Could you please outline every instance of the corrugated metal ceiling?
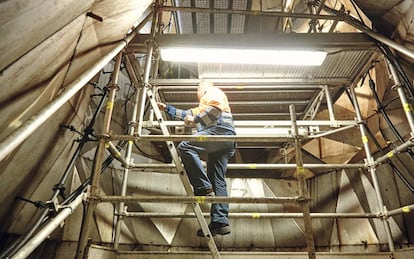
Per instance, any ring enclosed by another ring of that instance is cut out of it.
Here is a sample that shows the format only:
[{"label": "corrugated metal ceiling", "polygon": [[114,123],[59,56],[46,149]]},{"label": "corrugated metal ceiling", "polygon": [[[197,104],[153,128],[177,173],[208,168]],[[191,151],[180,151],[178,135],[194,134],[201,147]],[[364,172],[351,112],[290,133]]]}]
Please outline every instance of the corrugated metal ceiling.
[{"label": "corrugated metal ceiling", "polygon": [[[330,94],[335,100],[343,91],[345,86],[357,81],[363,70],[370,66],[370,61],[376,56],[376,51],[372,48],[360,48],[356,49],[336,48],[332,46],[328,51],[327,57],[321,66],[285,66],[238,64],[190,64],[191,70],[196,72],[196,76],[201,79],[210,79],[214,80],[227,79],[271,79],[278,84],[283,83],[291,85],[330,85]],[[318,94],[320,90],[294,91],[290,92],[277,90],[267,91],[260,90],[254,91],[228,91],[230,103],[233,108],[233,112],[236,118],[253,119],[263,118],[267,115],[275,119],[288,119],[289,103],[295,103],[298,117],[304,115],[310,104]],[[245,32],[251,16],[230,13],[187,12],[183,11],[175,11],[176,23],[180,34],[217,35],[240,34]],[[252,10],[252,1],[172,1],[178,7],[208,8],[241,10]],[[181,107],[191,107],[196,105],[194,89],[172,91],[162,88],[160,94],[162,101],[174,104]],[[282,1],[263,1],[262,9],[282,10]],[[274,27],[280,22],[278,17],[272,17],[273,25],[263,25],[262,27]],[[168,66],[180,66],[175,63]],[[261,42],[260,37],[256,41]]]},{"label": "corrugated metal ceiling", "polygon": [[297,83],[305,82],[312,83],[313,81],[324,82],[327,84],[350,83],[354,81],[361,70],[369,61],[374,53],[372,50],[346,50],[333,53],[329,53],[321,66],[282,66],[239,64],[198,64],[199,78],[266,78],[285,79]]}]

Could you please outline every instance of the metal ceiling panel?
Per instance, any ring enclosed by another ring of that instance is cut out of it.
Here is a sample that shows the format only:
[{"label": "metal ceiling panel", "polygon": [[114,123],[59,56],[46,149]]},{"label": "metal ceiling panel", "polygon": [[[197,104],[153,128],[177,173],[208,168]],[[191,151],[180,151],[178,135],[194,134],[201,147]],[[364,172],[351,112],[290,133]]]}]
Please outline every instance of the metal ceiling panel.
[{"label": "metal ceiling panel", "polygon": [[[315,95],[316,90],[312,89],[299,91],[295,90],[241,90],[227,89],[225,91],[227,95],[235,118],[239,118],[242,113],[245,120],[249,113],[251,119],[257,119],[256,115],[263,114],[267,114],[275,119],[277,118],[282,119],[289,117],[289,104],[295,104],[298,114],[302,114]],[[164,101],[180,108],[187,109],[197,106],[197,99],[195,89],[184,90],[162,89],[160,92]],[[280,113],[282,115],[275,116]],[[264,118],[261,115],[260,118]]]},{"label": "metal ceiling panel", "polygon": [[[359,77],[377,55],[373,42],[358,34],[343,35],[327,34],[316,35],[303,35],[271,37],[265,37],[256,45],[267,46],[272,42],[279,46],[286,46],[285,39],[294,37],[299,42],[294,44],[296,48],[310,45],[314,49],[323,49],[329,52],[322,66],[293,66],[271,65],[234,64],[197,64],[199,78],[217,80],[259,80],[274,80],[291,86],[308,85],[328,85],[331,97],[336,100],[343,91],[343,87],[357,81]],[[244,119],[255,119],[258,115],[262,116],[267,114],[275,119],[282,119],[289,118],[289,104],[295,104],[298,115],[303,115],[320,91],[320,89],[304,89],[288,91],[284,90],[254,89],[247,91],[234,89],[226,91],[228,95],[235,117],[243,116]],[[162,100],[183,108],[190,108],[196,106],[195,89],[187,89],[183,88],[179,91],[163,88],[159,90]],[[189,37],[176,41],[174,37],[166,36],[160,39],[160,44],[184,46],[191,44],[202,44],[202,39],[209,41],[205,36],[199,37]],[[227,35],[218,43],[210,41],[203,43],[208,46],[215,45],[222,43],[227,46],[239,38]],[[255,43],[251,36],[243,36],[247,41],[247,46],[253,46]],[[208,37],[213,38],[218,35],[212,35]]]},{"label": "metal ceiling panel", "polygon": [[[196,33],[200,34],[213,33],[243,33],[246,17],[245,15],[235,14],[221,14],[195,13],[177,11],[176,13],[178,26],[181,28],[181,34],[189,34]],[[237,0],[233,1],[229,0],[220,0],[216,1],[202,0],[193,1],[185,0],[174,1],[177,7],[186,7],[207,8],[224,9],[247,10],[248,6],[248,0]]]},{"label": "metal ceiling panel", "polygon": [[335,84],[350,83],[354,81],[363,68],[372,58],[374,54],[374,50],[345,50],[334,53],[329,53],[322,65],[318,67],[314,66],[292,66],[270,65],[233,64],[198,64],[198,71],[200,78],[282,78],[287,82],[293,83],[306,81],[309,82],[324,82],[327,84]]}]

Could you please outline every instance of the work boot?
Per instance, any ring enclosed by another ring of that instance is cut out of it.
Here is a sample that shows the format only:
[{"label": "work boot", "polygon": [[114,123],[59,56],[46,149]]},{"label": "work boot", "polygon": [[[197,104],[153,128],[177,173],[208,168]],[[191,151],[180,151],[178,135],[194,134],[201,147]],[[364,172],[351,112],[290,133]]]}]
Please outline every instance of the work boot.
[{"label": "work boot", "polygon": [[[231,233],[231,229],[229,225],[224,223],[211,222],[208,226],[212,236],[221,235],[226,235]],[[204,237],[204,234],[201,228],[197,232],[197,236],[200,237]]]}]

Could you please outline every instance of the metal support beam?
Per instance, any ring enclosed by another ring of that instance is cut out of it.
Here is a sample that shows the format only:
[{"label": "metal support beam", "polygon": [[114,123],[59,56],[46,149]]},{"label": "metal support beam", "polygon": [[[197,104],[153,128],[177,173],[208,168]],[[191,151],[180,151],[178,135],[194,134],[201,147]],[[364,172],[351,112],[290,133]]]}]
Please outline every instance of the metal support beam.
[{"label": "metal support beam", "polygon": [[125,158],[123,158],[121,153],[112,142],[108,142],[106,146],[108,150],[114,158],[120,162],[123,167],[129,167],[130,165]]},{"label": "metal support beam", "polygon": [[138,31],[144,26],[147,20],[146,16],[141,23],[128,35],[125,38],[114,44],[114,46],[110,51],[97,61],[97,63],[83,73],[74,81],[65,87],[65,90],[51,102],[42,108],[41,110],[26,121],[17,129],[0,143],[0,162],[12,151],[19,145],[62,106],[80,90],[107,64],[136,36]]},{"label": "metal support beam", "polygon": [[[252,170],[271,169],[277,169],[275,170],[284,169],[294,169],[298,166],[295,164],[271,164],[249,163],[239,163],[235,164],[228,164],[228,169],[248,169]],[[303,164],[302,167],[306,169],[358,169],[368,167],[364,164]],[[177,167],[173,164],[134,164],[130,164],[131,168],[139,169],[143,169],[156,170],[168,168],[174,169]]]},{"label": "metal support beam", "polygon": [[[110,90],[108,98],[106,105],[106,109],[102,127],[102,133],[106,136],[110,131],[110,127],[112,116],[116,92],[119,88],[117,84],[119,76],[120,67],[122,59],[122,52],[119,52],[115,62],[114,69],[112,73],[111,82],[109,85]],[[97,204],[94,200],[90,200],[87,205],[86,212],[83,218],[82,223],[76,258],[80,259],[84,257],[88,243],[90,233],[93,220],[93,215]],[[90,191],[91,195],[98,195],[100,186],[100,178],[105,147],[107,142],[106,138],[102,137],[99,139],[99,143],[96,150],[94,161],[92,168],[92,180],[91,187]]]},{"label": "metal support beam", "polygon": [[43,107],[39,112],[26,121],[17,129],[0,143],[0,162],[12,151],[18,146],[28,137],[51,116],[81,89],[107,64],[111,61],[116,54],[120,52],[133,37],[136,34],[131,34],[129,37],[119,42],[105,55],[94,65],[83,73],[74,81],[65,87],[65,90],[51,102]]},{"label": "metal support beam", "polygon": [[[132,136],[135,134],[136,126],[138,115],[138,109],[139,109],[139,118],[141,123],[143,118],[145,103],[145,87],[143,87],[138,89],[135,96],[133,109],[130,124],[129,122],[130,127],[128,131],[129,135]],[[149,40],[148,43],[144,75],[142,79],[144,84],[147,84],[150,76],[151,65],[152,61],[152,55],[154,50],[154,46],[153,41]],[[123,217],[118,215],[116,223],[114,237],[114,241],[113,245],[114,249],[118,249],[121,232],[121,228],[123,221]],[[121,196],[126,195],[127,191],[128,182],[128,178],[130,170],[129,167],[125,167],[122,179],[121,188]],[[132,141],[128,141],[126,150],[125,155],[125,162],[129,165],[132,161],[131,160],[132,155],[133,143]],[[156,32],[157,18],[159,14],[155,9],[153,15],[151,26],[151,37],[153,38]],[[125,209],[125,204],[121,201],[118,206],[118,209],[121,216]],[[141,134],[142,124],[138,124],[138,133]],[[140,76],[133,79],[138,83],[138,78],[141,79]],[[139,103],[141,105],[140,110],[139,107]]]},{"label": "metal support beam", "polygon": [[308,105],[303,113],[304,114],[302,118],[305,120],[307,119],[312,120],[315,118],[322,102],[324,92],[322,88],[319,92],[316,92],[316,93]]},{"label": "metal support beam", "polygon": [[217,142],[226,141],[249,142],[285,142],[290,140],[292,138],[289,136],[283,136],[285,137],[277,136],[268,136],[265,138],[263,138],[263,135],[253,135],[255,136],[247,135],[238,135],[234,136],[214,135],[205,136],[185,135],[144,135],[140,136],[120,135],[109,135],[109,140],[116,140],[137,141],[141,140],[148,141],[186,141],[184,140],[193,141],[197,141],[202,142],[206,141]]},{"label": "metal support beam", "polygon": [[330,120],[332,124],[330,125],[332,126],[336,126],[334,110],[333,106],[333,102],[329,91],[329,86],[325,85],[324,88],[325,92],[325,96],[327,104],[328,111]]},{"label": "metal support beam", "polygon": [[291,116],[292,126],[292,135],[294,139],[295,155],[296,165],[297,163],[296,177],[298,178],[299,192],[301,199],[302,210],[304,218],[305,236],[308,248],[308,255],[309,259],[316,259],[315,250],[315,245],[313,235],[311,218],[310,217],[310,211],[308,195],[305,178],[303,165],[302,148],[300,137],[296,121],[295,105],[290,105],[289,108]]},{"label": "metal support beam", "polygon": [[150,196],[144,195],[122,196],[100,196],[96,195],[88,197],[91,201],[102,202],[141,202],[164,203],[189,203],[193,204],[216,203],[235,203],[239,204],[250,203],[265,204],[280,203],[295,203],[300,201],[304,201],[302,197],[237,197],[215,196]]},{"label": "metal support beam", "polygon": [[[235,127],[239,128],[242,127],[268,127],[272,128],[285,127],[291,127],[291,121],[285,120],[235,120],[234,123]],[[312,120],[314,121],[306,120],[297,120],[298,127],[317,126],[323,127],[327,127],[331,126],[331,121],[327,120]],[[336,122],[337,126],[357,126],[356,120],[338,120]],[[182,121],[162,121],[167,126],[188,126]],[[156,121],[144,121],[143,124],[144,127],[150,127],[159,126],[159,123]]]},{"label": "metal support beam", "polygon": [[[257,220],[264,219],[285,218],[283,219],[298,218],[302,218],[304,217],[303,213],[275,213],[255,212],[251,212],[231,213],[230,211],[229,216],[231,218],[245,218],[255,219]],[[195,213],[176,213],[172,212],[168,213],[152,212],[126,212],[123,216],[130,217],[141,217],[148,218],[146,217],[155,218],[195,218]],[[374,218],[379,218],[382,216],[377,213],[310,213],[310,218]],[[203,213],[203,217],[208,217],[211,215],[208,213]],[[400,215],[402,209],[399,209]]]},{"label": "metal support beam", "polygon": [[[145,99],[143,95],[142,104],[148,99],[152,108],[152,111],[160,125],[161,130],[163,135],[164,135],[168,138],[170,134],[167,126],[163,124],[163,118],[161,112],[158,107],[154,94],[151,89],[147,89],[150,85],[148,84],[150,68],[149,62],[148,61],[146,68],[144,79],[144,87]],[[198,203],[193,201],[192,203],[194,212],[197,216],[197,219],[202,231],[204,234],[206,243],[210,250],[212,258],[216,259],[221,258],[213,237],[212,236],[209,229],[204,217],[203,217],[201,208]],[[184,188],[188,195],[192,195],[193,190],[187,175],[184,168],[181,163],[179,156],[174,144],[171,140],[165,139],[167,145],[169,149],[172,159],[174,163],[177,167],[181,181],[183,184]],[[138,136],[141,136],[141,131],[145,105],[141,106],[140,117]],[[163,12],[159,12],[160,15]],[[149,48],[150,50],[153,46]]]},{"label": "metal support beam", "polygon": [[45,240],[49,237],[52,232],[62,224],[67,217],[71,215],[76,208],[81,204],[86,194],[81,194],[71,203],[61,208],[62,210],[48,223],[35,235],[15,254],[11,257],[14,259],[26,258]]},{"label": "metal support beam", "polygon": [[[310,218],[381,218],[399,215],[414,212],[414,204],[406,206],[389,211],[385,216],[381,212],[369,213],[310,213]],[[303,213],[277,213],[255,212],[251,212],[249,213],[246,212],[242,213],[229,213],[229,217],[234,218],[249,218],[253,219],[276,218],[302,218],[304,217]],[[196,217],[194,213],[179,213],[169,212],[165,213],[155,212],[125,212],[124,216],[129,217],[140,217],[163,218],[192,218]],[[203,213],[203,217],[208,217],[211,215],[208,213]]]},{"label": "metal support beam", "polygon": [[341,21],[342,20],[352,26],[368,35],[374,39],[392,48],[393,49],[406,55],[413,59],[414,59],[414,51],[413,51],[394,41],[378,33],[373,31],[373,30],[354,18],[348,15],[345,15],[341,13],[342,9],[340,11],[332,9],[324,5],[323,9],[328,12],[333,14],[339,17],[342,17]]},{"label": "metal support beam", "polygon": [[414,136],[414,117],[412,111],[413,109],[411,104],[409,103],[405,94],[403,86],[399,76],[393,64],[388,60],[387,59],[388,66],[395,84],[392,88],[393,89],[397,91],[400,98],[401,103],[411,130],[411,134],[413,138]]},{"label": "metal support beam", "polygon": [[[365,127],[366,126],[361,113],[355,91],[353,87],[349,87],[352,103],[353,104],[359,125],[360,132],[364,149],[366,154],[366,158],[368,166],[372,179],[374,189],[376,193],[379,209],[381,213],[386,214],[386,209],[383,203],[383,201],[379,186],[377,177],[376,172],[375,162],[370,149],[368,142],[368,138]],[[384,227],[390,251],[394,251],[394,245],[388,220],[383,218]]]},{"label": "metal support beam", "polygon": [[[297,82],[292,82],[292,80],[286,81],[274,78],[239,78],[221,79],[211,79],[215,86],[225,90],[230,89],[228,90],[240,88],[247,90],[257,88],[263,90],[316,90],[321,89],[320,85],[325,85],[327,80],[321,80],[315,79]],[[185,90],[186,89],[195,89],[201,80],[199,79],[151,79],[150,84],[162,90],[171,89]],[[333,85],[340,85],[350,83],[348,79],[342,78],[336,78],[335,81],[329,81]],[[292,38],[291,41],[300,40],[307,41],[303,38]],[[361,49],[371,48],[369,46],[360,46]],[[236,41],[241,39],[233,39]],[[315,43],[317,45],[321,45],[319,43]],[[357,37],[361,35],[354,35]],[[325,39],[328,41],[332,39]],[[339,36],[342,34],[336,34]],[[375,45],[370,46],[374,47]]]},{"label": "metal support beam", "polygon": [[388,211],[387,215],[390,216],[398,215],[406,213],[412,213],[414,210],[414,204],[409,204],[411,205],[406,205],[406,206],[389,211]]},{"label": "metal support beam", "polygon": [[406,150],[414,145],[414,144],[411,139],[406,142],[390,151],[386,154],[382,156],[377,158],[374,163],[374,164],[376,167],[384,162],[389,159],[393,157],[397,154],[401,152],[408,151]]}]

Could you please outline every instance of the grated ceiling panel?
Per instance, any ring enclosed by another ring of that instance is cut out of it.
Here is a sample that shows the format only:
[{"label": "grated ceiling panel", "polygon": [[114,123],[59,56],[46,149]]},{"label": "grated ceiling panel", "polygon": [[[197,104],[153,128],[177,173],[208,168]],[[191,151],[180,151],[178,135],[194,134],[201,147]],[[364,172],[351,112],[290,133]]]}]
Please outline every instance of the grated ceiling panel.
[{"label": "grated ceiling panel", "polygon": [[[245,27],[246,15],[233,14],[232,16],[231,14],[231,33],[242,33],[245,31]],[[243,1],[233,1],[232,4],[232,9],[237,10],[247,10],[248,8],[248,2],[247,0],[245,1],[241,0]]]},{"label": "grated ceiling panel", "polygon": [[[177,20],[177,25],[180,29],[180,31],[182,34],[186,34],[193,33],[192,16],[193,15],[189,12],[184,12],[178,11],[176,12]],[[179,1],[174,1],[177,3],[177,7],[191,7],[191,1],[189,0],[181,0]]]},{"label": "grated ceiling panel", "polygon": [[214,33],[227,33],[227,29],[228,15],[226,14],[214,14],[214,22],[215,20],[214,27]]},{"label": "grated ceiling panel", "polygon": [[[196,13],[192,15],[190,12],[177,11],[178,25],[181,29],[181,33],[185,34],[200,33],[198,34],[211,33],[243,33],[246,17],[245,15],[235,14],[222,14]],[[216,1],[202,0],[196,0],[193,7],[200,8],[235,9],[233,10],[247,10],[248,4],[248,0],[237,0],[233,1],[229,0],[220,0]],[[176,2],[176,6],[181,7],[192,7],[190,0],[179,0],[174,2]]]}]

